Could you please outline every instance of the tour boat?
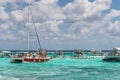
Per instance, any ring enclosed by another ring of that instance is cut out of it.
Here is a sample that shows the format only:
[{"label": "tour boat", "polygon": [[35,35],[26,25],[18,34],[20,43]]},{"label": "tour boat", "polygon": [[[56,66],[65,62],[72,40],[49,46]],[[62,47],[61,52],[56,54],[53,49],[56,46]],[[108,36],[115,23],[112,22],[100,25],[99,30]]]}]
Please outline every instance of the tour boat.
[{"label": "tour boat", "polygon": [[27,57],[22,57],[24,58],[20,57],[22,58],[16,57],[18,58],[12,58],[11,64],[12,63],[20,63],[33,62],[45,62],[50,60],[50,57],[48,56],[46,57],[39,58]]},{"label": "tour boat", "polygon": [[40,50],[34,53],[31,52],[27,53],[20,53],[16,55],[10,55],[10,56],[12,59],[12,61],[10,62],[15,63],[19,63],[32,62],[45,62],[50,60],[52,58],[48,56],[48,54],[47,50]]},{"label": "tour boat", "polygon": [[75,49],[74,52],[76,54],[83,55],[84,54],[84,50],[80,49]]},{"label": "tour boat", "polygon": [[104,61],[111,62],[120,62],[120,48],[113,48],[110,53],[109,53],[105,55],[104,55],[102,60]]}]

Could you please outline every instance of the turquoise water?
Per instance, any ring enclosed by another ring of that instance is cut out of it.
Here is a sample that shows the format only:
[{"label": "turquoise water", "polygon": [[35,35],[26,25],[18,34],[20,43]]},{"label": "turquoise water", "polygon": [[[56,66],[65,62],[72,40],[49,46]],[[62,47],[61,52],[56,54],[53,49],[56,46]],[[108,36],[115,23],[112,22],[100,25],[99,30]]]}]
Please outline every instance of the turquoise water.
[{"label": "turquoise water", "polygon": [[59,58],[51,59],[50,61],[42,63],[26,63],[18,64],[10,63],[11,59],[9,58],[0,58],[0,80],[120,80],[120,75],[119,77],[120,69],[120,63],[112,63],[104,62],[100,59],[72,59],[68,57],[64,59],[63,58]]}]

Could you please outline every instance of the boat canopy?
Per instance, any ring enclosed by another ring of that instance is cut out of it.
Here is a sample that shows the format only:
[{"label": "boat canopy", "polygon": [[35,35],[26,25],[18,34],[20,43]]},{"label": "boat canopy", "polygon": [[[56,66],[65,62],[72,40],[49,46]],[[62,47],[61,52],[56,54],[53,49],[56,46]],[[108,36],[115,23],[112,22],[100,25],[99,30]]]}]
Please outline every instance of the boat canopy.
[{"label": "boat canopy", "polygon": [[11,53],[11,51],[1,51],[1,53]]},{"label": "boat canopy", "polygon": [[120,48],[114,48],[113,47],[112,52],[116,52],[114,53],[119,52],[120,52]]}]

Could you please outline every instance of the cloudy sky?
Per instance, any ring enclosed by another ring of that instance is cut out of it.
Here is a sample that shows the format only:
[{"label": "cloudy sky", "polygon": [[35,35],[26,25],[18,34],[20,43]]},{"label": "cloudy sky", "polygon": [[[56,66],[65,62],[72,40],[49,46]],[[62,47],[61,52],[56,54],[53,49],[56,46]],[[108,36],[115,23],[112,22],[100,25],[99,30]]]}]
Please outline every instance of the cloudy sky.
[{"label": "cloudy sky", "polygon": [[[38,34],[39,38],[41,42],[42,48],[49,49],[74,49],[78,48],[85,49],[111,49],[114,47],[120,47],[120,8],[119,3],[120,5],[120,0],[0,0],[0,49],[28,49],[28,45],[30,49],[37,49],[38,45],[31,17],[31,13],[30,15],[28,7],[30,6],[32,11],[32,15],[34,19],[34,21]],[[29,37],[28,35],[29,32]]]}]

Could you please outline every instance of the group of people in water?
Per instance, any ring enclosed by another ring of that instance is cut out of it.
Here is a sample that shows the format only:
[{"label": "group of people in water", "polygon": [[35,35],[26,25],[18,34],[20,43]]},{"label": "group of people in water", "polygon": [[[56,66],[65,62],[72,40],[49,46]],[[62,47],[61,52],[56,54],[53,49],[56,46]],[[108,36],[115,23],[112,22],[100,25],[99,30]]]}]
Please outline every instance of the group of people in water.
[{"label": "group of people in water", "polygon": [[46,58],[48,55],[48,51],[46,50],[41,50],[43,51],[31,52],[25,53],[21,53],[11,56],[13,57],[16,58],[14,57],[23,58]]},{"label": "group of people in water", "polygon": [[[39,50],[36,52],[22,53],[18,54],[15,56],[12,57],[25,58],[38,58],[38,59],[42,58],[46,58],[48,55],[48,51],[46,50]],[[85,57],[84,51],[82,50],[76,49],[77,50],[74,50],[73,54],[69,57],[73,58],[80,58]],[[66,56],[65,52],[64,52],[61,50],[56,50],[58,51],[54,52],[54,54],[50,56],[52,58],[50,59],[55,58],[66,58]],[[97,55],[95,54],[100,55],[98,53],[94,51],[95,52],[91,52],[91,54],[94,54]]]}]

